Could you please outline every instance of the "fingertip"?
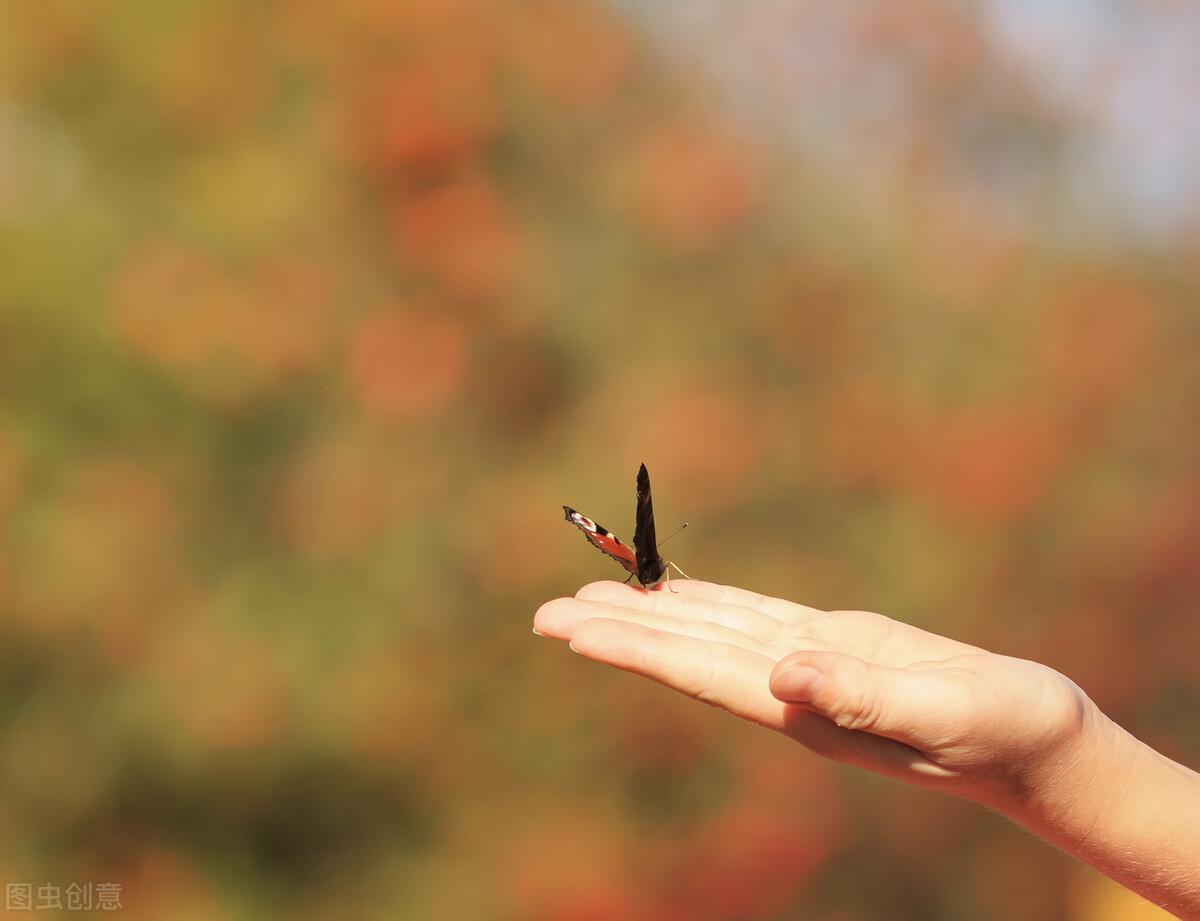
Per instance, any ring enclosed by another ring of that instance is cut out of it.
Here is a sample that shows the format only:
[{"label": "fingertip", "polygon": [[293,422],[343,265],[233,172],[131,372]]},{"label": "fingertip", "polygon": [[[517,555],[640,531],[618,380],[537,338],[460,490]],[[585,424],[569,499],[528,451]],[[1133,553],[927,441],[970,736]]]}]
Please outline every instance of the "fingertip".
[{"label": "fingertip", "polygon": [[793,668],[804,665],[814,665],[812,652],[807,651],[802,652],[795,652],[787,655],[776,662],[772,670],[771,676],[771,680],[774,681]]},{"label": "fingertip", "polygon": [[553,608],[561,603],[565,599],[559,598],[555,598],[541,604],[535,611],[535,623],[549,611],[553,610]]},{"label": "fingertip", "polygon": [[556,598],[542,604],[535,613],[533,621],[533,632],[540,636],[549,636],[562,639],[564,633],[579,617],[572,615],[572,608],[576,603],[574,598]]},{"label": "fingertip", "polygon": [[795,663],[782,670],[777,667],[771,676],[769,684],[772,695],[780,700],[791,703],[808,704],[814,702],[825,680],[824,673],[812,665],[805,663]]},{"label": "fingertip", "polygon": [[773,668],[769,681],[770,692],[778,699],[793,703],[811,703],[815,697],[825,679],[829,663],[825,657],[808,652],[801,652],[789,655],[778,661]]}]

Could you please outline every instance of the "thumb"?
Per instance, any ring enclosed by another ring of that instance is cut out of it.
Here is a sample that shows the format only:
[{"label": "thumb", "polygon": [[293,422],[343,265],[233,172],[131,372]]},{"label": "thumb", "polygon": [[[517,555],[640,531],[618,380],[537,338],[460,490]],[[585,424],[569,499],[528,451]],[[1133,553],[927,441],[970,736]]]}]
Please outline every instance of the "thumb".
[{"label": "thumb", "polygon": [[825,717],[843,728],[888,737],[919,749],[930,739],[932,724],[941,724],[956,701],[946,679],[934,672],[919,672],[885,667],[840,653],[807,651],[789,655],[777,663],[770,677],[770,691],[777,699],[800,706]]}]

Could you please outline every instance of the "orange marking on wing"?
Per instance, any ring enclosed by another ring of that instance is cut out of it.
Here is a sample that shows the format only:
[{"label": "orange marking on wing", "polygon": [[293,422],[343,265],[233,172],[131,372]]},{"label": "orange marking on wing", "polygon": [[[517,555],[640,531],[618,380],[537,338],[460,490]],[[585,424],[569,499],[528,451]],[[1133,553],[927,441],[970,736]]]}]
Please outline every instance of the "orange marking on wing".
[{"label": "orange marking on wing", "polygon": [[[568,513],[568,520],[578,528],[592,545],[621,564],[629,572],[636,575],[637,571],[636,556],[634,550],[592,520],[564,506]],[[588,525],[596,529],[592,531]]]},{"label": "orange marking on wing", "polygon": [[605,534],[593,533],[584,531],[585,536],[595,547],[616,560],[628,571],[636,574],[637,569],[635,552],[611,534]]}]

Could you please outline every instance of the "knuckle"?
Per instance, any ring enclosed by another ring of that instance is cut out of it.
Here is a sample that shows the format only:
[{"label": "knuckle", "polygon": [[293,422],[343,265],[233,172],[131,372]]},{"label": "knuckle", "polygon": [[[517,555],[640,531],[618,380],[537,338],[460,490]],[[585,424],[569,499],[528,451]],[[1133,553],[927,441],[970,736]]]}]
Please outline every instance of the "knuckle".
[{"label": "knuckle", "polygon": [[881,709],[877,695],[872,694],[863,689],[858,689],[841,702],[831,715],[835,723],[840,727],[848,730],[870,732],[880,724]]}]

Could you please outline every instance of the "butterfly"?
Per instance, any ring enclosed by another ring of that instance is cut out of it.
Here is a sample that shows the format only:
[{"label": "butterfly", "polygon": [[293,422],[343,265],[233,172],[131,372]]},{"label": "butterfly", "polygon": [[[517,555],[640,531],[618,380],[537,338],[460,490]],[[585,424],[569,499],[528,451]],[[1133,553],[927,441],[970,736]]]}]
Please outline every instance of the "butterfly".
[{"label": "butterfly", "polygon": [[636,519],[633,548],[624,543],[610,531],[568,506],[563,506],[566,520],[577,526],[592,545],[621,564],[630,574],[627,584],[635,575],[642,586],[651,586],[666,578],[669,583],[669,569],[673,568],[686,578],[690,578],[674,562],[664,561],[659,552],[657,543],[649,477],[646,466],[642,463],[637,476],[637,496]]}]

